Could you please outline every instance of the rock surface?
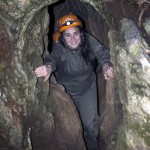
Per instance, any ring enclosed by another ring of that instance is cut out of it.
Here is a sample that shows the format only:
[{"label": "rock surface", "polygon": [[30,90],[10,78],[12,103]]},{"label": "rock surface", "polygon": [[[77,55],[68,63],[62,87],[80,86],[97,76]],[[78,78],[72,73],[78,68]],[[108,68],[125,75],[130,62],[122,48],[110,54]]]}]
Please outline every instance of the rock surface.
[{"label": "rock surface", "polygon": [[130,19],[125,18],[121,20],[122,28],[120,32],[116,33],[112,31],[109,32],[111,52],[113,62],[115,66],[116,70],[116,78],[115,85],[118,90],[117,99],[114,100],[118,103],[120,101],[122,105],[123,109],[123,122],[120,126],[117,133],[118,135],[117,141],[115,149],[120,150],[149,150],[150,146],[150,131],[149,127],[150,121],[150,75],[149,71],[150,67],[150,59],[145,50],[149,47],[143,38],[141,33],[138,29],[136,24]]},{"label": "rock surface", "polygon": [[[56,115],[58,118],[54,121],[55,117],[53,115],[51,111],[47,111],[47,102],[49,99],[53,99],[53,96],[48,97],[49,90],[49,83],[43,83],[43,79],[36,79],[34,72],[34,69],[38,66],[43,64],[42,59],[44,55],[49,52],[46,49],[48,42],[47,36],[49,23],[49,18],[48,13],[47,6],[57,1],[52,0],[43,1],[29,0],[11,0],[9,1],[2,1],[1,4],[0,24],[1,29],[0,32],[0,47],[1,51],[0,56],[0,94],[1,98],[0,101],[0,149],[15,149],[19,150],[24,149],[32,149],[31,143],[33,143],[33,147],[38,144],[34,144],[35,139],[42,139],[43,135],[45,137],[49,137],[53,134],[54,135],[50,137],[51,141],[54,136],[56,141],[53,140],[50,146],[54,145],[54,147],[60,146],[65,147],[69,146],[71,147],[75,147],[75,145],[80,149],[84,149],[84,142],[82,138],[82,132],[79,120],[77,113],[73,105],[75,104],[69,103],[69,106],[65,105],[74,113],[69,113],[71,120],[67,119],[68,113],[61,117],[66,117],[66,119],[62,120],[62,124],[59,123],[59,118],[60,116]],[[49,149],[49,147],[44,147],[43,143],[50,141],[44,138],[44,141],[39,141],[41,149]],[[59,90],[55,87],[52,91],[59,94]],[[75,124],[74,129],[72,129],[72,124]],[[68,141],[69,137],[73,141]],[[77,141],[80,144],[76,145]],[[65,106],[63,109],[66,110]],[[56,105],[54,101],[52,102]],[[67,126],[64,124],[67,123]],[[60,136],[59,138],[56,136]]]}]

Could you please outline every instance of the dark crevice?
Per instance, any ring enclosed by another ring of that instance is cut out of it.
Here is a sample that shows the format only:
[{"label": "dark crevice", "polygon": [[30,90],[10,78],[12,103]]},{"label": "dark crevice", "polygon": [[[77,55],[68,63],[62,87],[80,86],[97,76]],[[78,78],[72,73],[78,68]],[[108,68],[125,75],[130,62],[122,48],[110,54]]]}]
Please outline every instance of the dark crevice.
[{"label": "dark crevice", "polygon": [[[106,24],[98,12],[90,5],[86,3],[84,3],[78,0],[73,1],[69,0],[65,1],[60,1],[52,5],[50,5],[48,9],[49,11],[50,20],[49,31],[48,38],[49,36],[49,44],[48,49],[50,53],[52,46],[52,34],[58,30],[57,27],[57,20],[62,16],[71,12],[72,13],[78,16],[83,23],[83,27],[85,30],[87,32],[91,34],[97,38],[101,43],[105,44],[106,47],[108,47],[108,40],[107,36],[108,32],[108,29]],[[100,93],[98,94],[99,96],[99,106],[100,114],[102,114],[103,115],[105,110],[106,104],[106,93],[105,89],[106,87],[106,83],[104,80],[101,67],[100,65],[97,69],[97,73],[98,83]],[[101,132],[100,135],[100,144],[103,150],[107,149],[107,140],[105,137],[104,133]]]}]

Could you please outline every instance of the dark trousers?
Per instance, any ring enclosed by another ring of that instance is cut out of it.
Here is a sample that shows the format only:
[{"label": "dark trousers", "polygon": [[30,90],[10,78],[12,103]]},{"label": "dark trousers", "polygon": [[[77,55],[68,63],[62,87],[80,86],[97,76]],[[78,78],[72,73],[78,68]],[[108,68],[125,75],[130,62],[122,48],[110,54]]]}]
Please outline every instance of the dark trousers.
[{"label": "dark trousers", "polygon": [[97,89],[96,82],[94,81],[90,88],[82,95],[80,96],[76,96],[72,97],[76,106],[77,106],[83,127],[84,133],[84,137],[86,145],[88,150],[100,150],[99,145],[98,139],[99,133],[99,126],[100,118],[98,114],[97,103]]}]

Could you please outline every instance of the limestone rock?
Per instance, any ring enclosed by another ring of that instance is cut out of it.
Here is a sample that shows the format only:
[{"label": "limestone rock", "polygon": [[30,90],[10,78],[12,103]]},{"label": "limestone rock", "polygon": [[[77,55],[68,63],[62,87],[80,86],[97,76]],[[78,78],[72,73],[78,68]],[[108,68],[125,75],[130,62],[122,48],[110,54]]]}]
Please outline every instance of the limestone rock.
[{"label": "limestone rock", "polygon": [[146,31],[149,36],[150,36],[150,18],[147,18],[143,24]]},{"label": "limestone rock", "polygon": [[150,100],[150,75],[149,71],[150,67],[150,60],[148,56],[145,51],[148,45],[144,40],[141,33],[138,29],[135,23],[131,20],[126,18],[121,21],[122,27],[120,34],[119,33],[117,38],[112,31],[110,35],[111,46],[112,50],[111,51],[113,62],[115,66],[117,74],[116,75],[116,88],[119,89],[117,104],[120,101],[123,107],[123,123],[120,127],[118,131],[118,138],[116,146],[116,150],[127,150],[131,149],[136,150],[142,149],[143,150],[149,150],[150,143],[149,138],[150,140],[150,132],[149,128],[150,120],[149,108]]}]

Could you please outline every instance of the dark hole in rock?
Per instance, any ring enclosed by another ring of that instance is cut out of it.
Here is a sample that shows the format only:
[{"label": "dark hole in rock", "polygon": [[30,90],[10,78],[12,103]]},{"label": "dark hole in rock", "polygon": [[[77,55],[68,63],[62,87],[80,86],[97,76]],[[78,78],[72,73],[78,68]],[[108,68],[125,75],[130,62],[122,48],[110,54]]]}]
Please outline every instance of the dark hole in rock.
[{"label": "dark hole in rock", "polygon": [[[107,47],[108,47],[108,29],[106,24],[99,13],[89,4],[82,2],[78,0],[74,1],[66,0],[68,1],[60,1],[54,4],[49,6],[50,23],[48,36],[49,38],[49,44],[48,48],[49,52],[51,52],[52,42],[52,36],[53,32],[57,31],[57,20],[62,16],[71,12],[72,13],[78,16],[83,22],[83,26],[86,32],[90,33],[91,34]],[[101,66],[99,66],[96,71],[97,73],[97,81],[99,89],[98,91],[99,97],[99,105],[98,103],[100,113],[101,115],[101,129],[102,127],[100,134],[100,144],[103,150],[105,150],[110,139],[109,138],[113,132],[116,122],[116,117],[113,102],[112,91],[111,91],[113,87],[112,85],[107,85],[106,87],[106,82],[105,81],[102,73]],[[44,146],[46,150],[51,144],[47,141],[44,139],[50,139],[52,134],[46,137],[48,135],[44,134],[46,135],[37,136],[35,142],[33,139],[33,149],[41,149],[40,146],[43,148]],[[57,140],[62,137],[60,137],[59,132],[63,132],[61,128],[56,130],[53,134],[57,134],[58,138],[53,138],[53,149],[57,149],[57,146],[55,147],[59,142]],[[71,150],[76,149],[75,146],[73,148],[71,144],[69,147],[69,143],[68,141],[68,146],[65,146]],[[107,99],[110,101],[106,100],[106,88],[107,87],[107,93],[110,93],[107,95]],[[109,121],[109,127],[107,124],[108,119]],[[37,134],[33,132],[33,136]],[[112,107],[111,109],[109,108],[108,112],[108,107]],[[42,144],[39,146],[40,142]],[[109,89],[108,86],[109,86],[111,87]],[[60,121],[59,119],[58,122]],[[55,142],[54,139],[56,140]],[[39,141],[38,143],[36,142]],[[59,128],[59,124],[58,127]]]}]

